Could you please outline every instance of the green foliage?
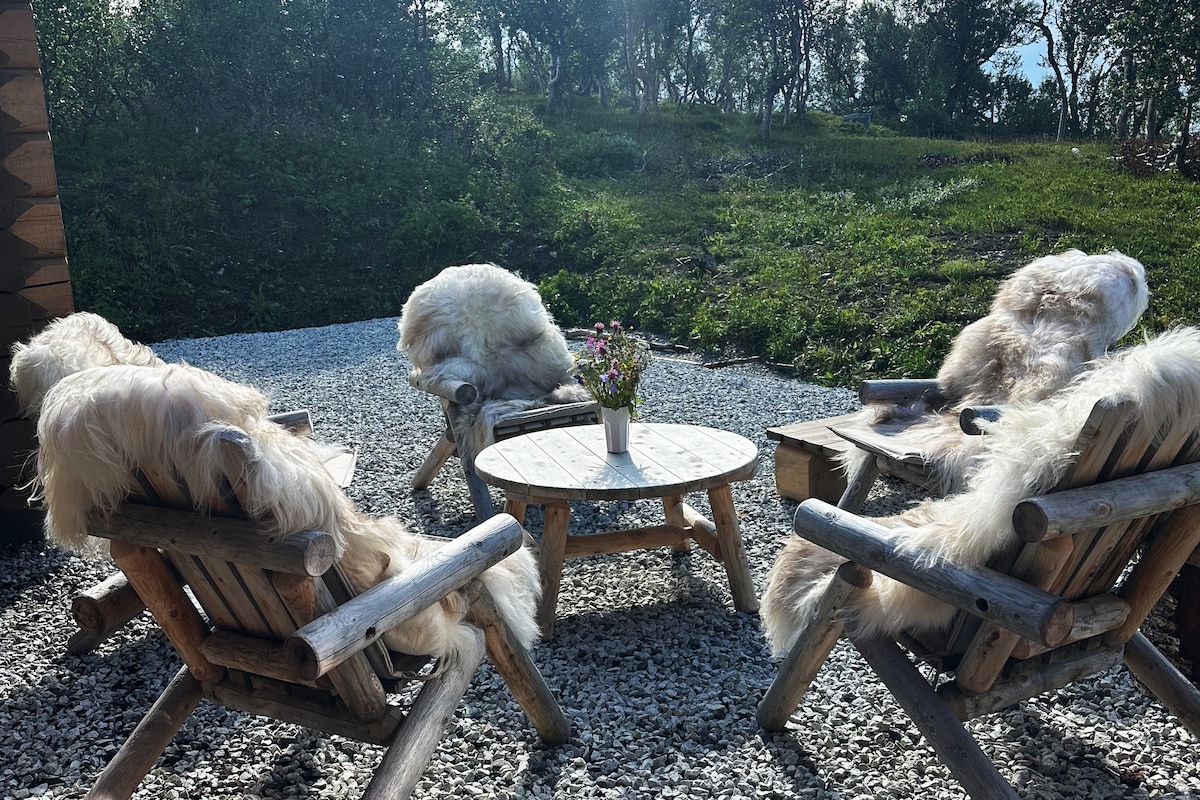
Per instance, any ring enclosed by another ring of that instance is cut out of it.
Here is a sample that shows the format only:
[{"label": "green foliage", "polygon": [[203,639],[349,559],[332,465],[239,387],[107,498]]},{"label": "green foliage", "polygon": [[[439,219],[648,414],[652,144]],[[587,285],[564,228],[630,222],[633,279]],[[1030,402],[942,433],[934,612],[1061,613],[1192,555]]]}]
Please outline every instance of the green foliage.
[{"label": "green foliage", "polygon": [[[930,376],[961,327],[987,312],[997,281],[1034,257],[1072,247],[1093,251],[1120,249],[1146,263],[1153,295],[1145,321],[1151,331],[1195,319],[1200,290],[1200,188],[1175,174],[1135,177],[1114,169],[1104,146],[996,145],[849,131],[831,115],[811,114],[805,124],[779,127],[771,143],[762,143],[752,118],[699,107],[645,117],[579,103],[577,112],[538,117],[535,100],[481,94],[442,101],[459,123],[430,137],[389,122],[279,125],[264,133],[233,128],[219,133],[170,124],[164,117],[93,125],[87,141],[68,135],[55,140],[77,307],[99,311],[142,340],[311,325],[396,314],[410,290],[448,264],[489,259],[536,280],[555,318],[566,327],[613,319],[711,351],[758,354],[807,378],[848,386],[868,376]],[[716,261],[715,273],[703,266],[706,251]]]}]

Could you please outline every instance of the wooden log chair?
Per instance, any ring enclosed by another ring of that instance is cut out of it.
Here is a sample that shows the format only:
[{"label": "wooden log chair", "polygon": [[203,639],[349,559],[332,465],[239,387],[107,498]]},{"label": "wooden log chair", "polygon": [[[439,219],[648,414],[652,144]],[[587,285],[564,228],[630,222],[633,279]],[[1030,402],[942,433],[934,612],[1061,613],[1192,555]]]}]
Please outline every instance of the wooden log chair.
[{"label": "wooden log chair", "polygon": [[[88,798],[129,798],[202,698],[232,708],[383,746],[387,749],[364,794],[365,798],[408,798],[486,653],[544,742],[560,744],[570,736],[570,723],[480,576],[522,547],[525,533],[510,515],[496,515],[359,593],[339,551],[338,538],[326,531],[302,528],[281,535],[273,519],[248,512],[262,503],[247,490],[251,475],[264,468],[264,450],[243,429],[216,421],[187,427],[203,434],[170,454],[174,464],[213,460],[212,443],[216,441],[219,472],[214,488],[198,495],[181,473],[159,463],[136,463],[133,474],[113,484],[137,487],[109,508],[94,507],[77,537],[93,543],[106,541],[110,555],[177,651],[184,664],[93,785]],[[450,597],[466,598],[469,642],[451,658],[437,659],[391,651],[384,645],[389,633],[418,616],[460,601]],[[41,461],[55,446],[55,415],[46,413],[40,422],[39,480],[46,492],[50,533],[62,545],[75,508],[56,504],[48,475],[54,470],[78,471],[62,490],[69,497],[98,459],[120,463],[112,454],[58,452],[51,468]],[[187,397],[176,404],[168,386],[163,415],[190,414],[197,401]],[[416,680],[421,687],[410,704],[398,702],[401,688]],[[115,414],[112,394],[97,401],[98,415]],[[49,397],[97,371],[90,370],[61,382]],[[145,394],[144,386],[126,392],[130,408]],[[288,489],[288,497],[304,491],[299,481]],[[104,371],[147,369],[112,366]],[[280,469],[277,459],[265,468]],[[123,426],[139,411],[122,418]]]},{"label": "wooden log chair", "polygon": [[446,422],[444,432],[415,473],[410,484],[417,490],[427,489],[451,456],[458,455],[477,519],[497,513],[486,484],[474,471],[474,458],[487,444],[539,429],[599,422],[599,407],[572,378],[574,363],[564,336],[545,307],[534,285],[493,264],[473,264],[447,268],[415,289],[401,311],[398,349],[407,353],[413,367],[408,380],[413,388],[433,395],[441,405]]},{"label": "wooden log chair", "polygon": [[[886,521],[869,520],[814,498],[801,503],[794,520],[796,534],[774,566],[764,598],[764,626],[785,659],[758,709],[758,721],[765,730],[782,731],[838,639],[847,637],[971,796],[977,798],[1017,797],[961,723],[995,711],[1122,663],[1195,735],[1200,737],[1200,692],[1137,630],[1200,541],[1200,420],[1194,412],[1200,397],[1200,331],[1184,329],[1129,351],[1050,401],[1008,411],[988,436],[981,469],[962,493],[938,499]],[[948,557],[941,545],[957,531],[980,529],[1000,531],[983,564]],[[788,550],[826,564],[824,588],[815,580],[785,588],[784,574],[797,575],[805,567],[795,557],[783,558]],[[990,478],[1019,475],[1027,466],[1015,453],[1046,469],[1023,476],[1028,484],[995,487]],[[939,674],[930,683],[917,668],[920,663],[932,664]],[[1103,392],[1104,382],[1116,378],[1116,392]]]},{"label": "wooden log chair", "polygon": [[965,328],[957,335],[935,379],[875,379],[861,383],[859,393],[864,409],[855,419],[838,421],[829,428],[855,446],[839,459],[845,464],[846,486],[837,506],[852,511],[859,510],[880,474],[889,474],[936,493],[957,490],[980,444],[962,435],[959,418],[966,409],[1042,400],[1067,385],[1092,360],[1100,357],[1136,324],[1147,304],[1148,293],[1142,264],[1117,252],[1090,255],[1074,250],[1037,259],[1017,270],[1000,284],[988,314]]}]

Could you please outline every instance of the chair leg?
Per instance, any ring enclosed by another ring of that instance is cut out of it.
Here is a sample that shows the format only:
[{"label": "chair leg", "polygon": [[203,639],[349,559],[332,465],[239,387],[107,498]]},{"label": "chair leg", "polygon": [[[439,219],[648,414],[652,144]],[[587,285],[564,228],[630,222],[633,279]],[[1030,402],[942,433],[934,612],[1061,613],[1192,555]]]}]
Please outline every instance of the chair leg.
[{"label": "chair leg", "polygon": [[851,562],[845,562],[833,576],[819,603],[812,620],[799,634],[781,665],[778,673],[758,707],[757,720],[763,729],[775,732],[784,730],[790,716],[814,679],[841,635],[843,628],[839,612],[850,597],[870,585],[873,573]]},{"label": "chair leg", "polygon": [[838,502],[837,507],[846,511],[857,512],[864,504],[881,471],[877,459],[873,458],[862,466],[861,471],[851,477],[846,488]]},{"label": "chair leg", "polygon": [[974,800],[1017,800],[1018,795],[1002,777],[961,723],[950,711],[910,660],[895,643],[887,639],[852,639],[853,644],[891,692],[955,777]]},{"label": "chair leg", "polygon": [[202,697],[202,687],[185,665],[175,676],[131,734],[111,762],[106,766],[87,795],[87,800],[126,800],[130,797],[194,709]]},{"label": "chair leg", "polygon": [[1200,691],[1170,663],[1141,632],[1135,634],[1124,646],[1124,660],[1131,673],[1149,689],[1184,725],[1195,737],[1200,738]]},{"label": "chair leg", "polygon": [[509,627],[500,616],[489,593],[481,586],[481,595],[471,608],[470,619],[484,630],[488,657],[539,734],[540,738],[549,745],[558,745],[567,741],[571,734],[570,722],[525,648],[514,637]]},{"label": "chair leg", "polygon": [[483,658],[484,645],[482,632],[476,631],[474,646],[463,652],[458,662],[422,687],[379,765],[363,796],[364,800],[403,800],[409,797],[427,766],[446,728],[456,712]]},{"label": "chair leg", "polygon": [[452,438],[448,434],[440,437],[412,478],[411,483],[412,489],[423,490],[429,487],[434,479],[448,460],[457,450],[456,446]]},{"label": "chair leg", "polygon": [[476,516],[476,521],[481,522],[490,518],[497,513],[487,485],[474,470],[473,462],[469,463],[465,460],[462,460],[464,476],[468,486],[469,494]]}]

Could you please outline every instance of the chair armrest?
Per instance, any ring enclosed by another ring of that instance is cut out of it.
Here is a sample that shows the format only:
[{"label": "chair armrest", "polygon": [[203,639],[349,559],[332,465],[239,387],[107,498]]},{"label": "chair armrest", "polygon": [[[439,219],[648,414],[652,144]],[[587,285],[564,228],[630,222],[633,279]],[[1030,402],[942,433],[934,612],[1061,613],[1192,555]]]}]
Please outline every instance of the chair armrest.
[{"label": "chair armrest", "polygon": [[860,565],[879,572],[951,605],[1049,647],[1056,647],[1068,636],[1074,623],[1074,610],[1068,601],[987,567],[967,567],[931,559],[929,554],[902,545],[902,540],[890,536],[888,528],[819,500],[809,498],[796,511],[794,526],[799,535]]},{"label": "chair armrest", "polygon": [[407,568],[297,630],[287,639],[286,646],[299,665],[302,679],[314,680],[378,639],[390,630],[459,588],[521,547],[524,533],[520,523],[509,514],[497,514]]},{"label": "chair armrest", "polygon": [[470,405],[478,399],[478,390],[473,384],[444,375],[437,375],[429,376],[413,372],[409,377],[409,382],[412,387],[438,396],[450,402],[462,405]]},{"label": "chair armrest", "polygon": [[931,393],[936,393],[940,390],[936,379],[875,379],[862,381],[859,387],[859,394],[860,400],[864,405],[877,402],[915,401]]},{"label": "chair armrest", "polygon": [[986,427],[979,425],[980,422],[990,423],[999,420],[1003,411],[1003,406],[975,406],[962,409],[959,414],[959,424],[962,431],[969,435],[981,435],[986,433]]}]

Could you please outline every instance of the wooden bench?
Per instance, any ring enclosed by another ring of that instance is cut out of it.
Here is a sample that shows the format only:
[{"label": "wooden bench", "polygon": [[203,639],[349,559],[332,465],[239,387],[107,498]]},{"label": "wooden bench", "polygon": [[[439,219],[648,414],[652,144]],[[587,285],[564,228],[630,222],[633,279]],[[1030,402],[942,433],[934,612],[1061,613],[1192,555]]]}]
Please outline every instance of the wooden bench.
[{"label": "wooden bench", "polygon": [[837,462],[838,456],[853,447],[849,442],[833,433],[828,426],[847,422],[853,418],[854,414],[837,416],[767,428],[768,439],[778,442],[775,454],[775,478],[777,490],[781,496],[798,501],[814,497],[835,504],[846,489],[846,482]]}]

